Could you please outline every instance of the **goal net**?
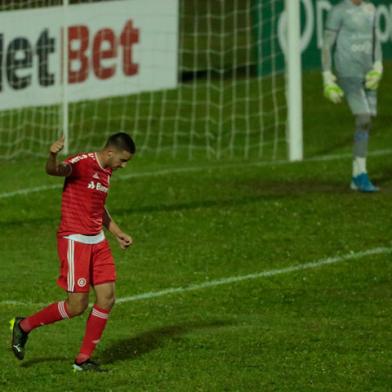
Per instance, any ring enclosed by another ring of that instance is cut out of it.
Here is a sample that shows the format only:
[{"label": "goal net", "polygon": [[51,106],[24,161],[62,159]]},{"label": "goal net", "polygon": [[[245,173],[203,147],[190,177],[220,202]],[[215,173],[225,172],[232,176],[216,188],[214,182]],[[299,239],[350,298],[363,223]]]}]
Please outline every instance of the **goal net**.
[{"label": "goal net", "polygon": [[268,160],[286,157],[286,126],[287,110],[285,92],[284,57],[278,44],[277,33],[278,20],[284,7],[283,0],[132,0],[66,2],[53,0],[34,1],[2,0],[0,18],[0,157],[7,159],[28,155],[44,157],[50,144],[62,132],[66,134],[69,153],[92,150],[101,147],[107,136],[121,130],[129,132],[135,139],[139,153],[146,156],[160,156],[191,159],[259,158]]}]

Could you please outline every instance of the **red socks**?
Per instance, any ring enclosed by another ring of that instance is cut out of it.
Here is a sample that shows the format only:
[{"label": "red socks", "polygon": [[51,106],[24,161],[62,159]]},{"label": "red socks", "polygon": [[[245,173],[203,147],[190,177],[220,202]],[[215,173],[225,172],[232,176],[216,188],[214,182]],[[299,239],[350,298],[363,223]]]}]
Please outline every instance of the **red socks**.
[{"label": "red socks", "polygon": [[[106,325],[109,316],[110,310],[106,310],[94,305],[87,321],[85,334],[80,351],[76,359],[77,364],[83,362],[90,358],[90,357],[101,337]],[[70,318],[65,301],[52,304],[33,315],[24,319],[20,323],[20,327],[27,333],[38,327],[45,325],[54,323],[63,319],[68,319]]]},{"label": "red socks", "polygon": [[85,334],[80,351],[80,352],[76,358],[76,363],[81,363],[85,361],[90,358],[98,342],[99,342],[106,325],[109,316],[110,310],[107,310],[100,308],[96,305],[94,305],[91,312],[87,322]]},{"label": "red socks", "polygon": [[31,316],[24,319],[20,322],[20,328],[27,333],[36,328],[45,325],[54,323],[63,319],[69,319],[70,317],[67,310],[67,306],[64,300],[60,302],[52,304]]}]

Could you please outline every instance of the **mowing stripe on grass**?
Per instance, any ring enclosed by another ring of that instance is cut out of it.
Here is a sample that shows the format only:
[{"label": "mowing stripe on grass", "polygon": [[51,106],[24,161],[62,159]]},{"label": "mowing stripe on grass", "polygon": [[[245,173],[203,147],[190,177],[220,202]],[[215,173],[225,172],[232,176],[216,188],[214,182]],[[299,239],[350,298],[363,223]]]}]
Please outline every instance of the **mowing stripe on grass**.
[{"label": "mowing stripe on grass", "polygon": [[[326,265],[334,264],[349,260],[358,259],[369,256],[390,253],[392,253],[392,247],[380,247],[354,253],[354,252],[344,255],[322,259],[315,261],[283,268],[264,271],[256,273],[219,279],[197,284],[192,284],[188,286],[164,289],[164,290],[148,292],[116,299],[117,304],[132,302],[166,296],[172,294],[182,293],[230,284],[283,274],[317,268]],[[32,303],[9,300],[0,301],[0,305],[31,306],[45,306],[45,303]]]},{"label": "mowing stripe on grass", "polygon": [[[274,161],[268,162],[264,161],[260,162],[243,162],[217,165],[193,167],[173,168],[152,171],[148,172],[132,173],[118,176],[113,178],[113,181],[120,180],[127,180],[133,178],[139,178],[157,176],[163,176],[178,173],[187,173],[204,171],[209,170],[222,170],[236,168],[256,166],[283,165],[293,163],[286,160],[280,160],[278,161]],[[0,199],[4,199],[22,195],[28,195],[32,193],[36,193],[42,191],[62,188],[64,184],[55,184],[36,187],[26,188],[14,191],[0,193]],[[353,155],[350,153],[345,154],[321,156],[306,159],[302,162],[317,162],[350,158]],[[371,156],[379,156],[392,155],[392,149],[386,149],[384,150],[378,150],[367,153]]]}]

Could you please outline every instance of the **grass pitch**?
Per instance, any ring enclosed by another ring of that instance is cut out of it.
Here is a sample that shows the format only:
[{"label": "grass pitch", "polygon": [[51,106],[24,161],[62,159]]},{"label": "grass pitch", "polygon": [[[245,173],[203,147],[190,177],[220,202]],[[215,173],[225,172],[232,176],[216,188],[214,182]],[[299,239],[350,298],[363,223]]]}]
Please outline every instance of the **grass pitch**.
[{"label": "grass pitch", "polygon": [[[309,159],[299,163],[262,163],[254,161],[159,161],[136,157],[127,169],[114,175],[108,207],[116,221],[135,238],[135,246],[124,253],[111,241],[118,268],[117,297],[120,298],[285,268],[336,256],[337,263],[232,283],[120,303],[114,309],[95,356],[112,372],[108,374],[72,374],[71,365],[80,343],[87,315],[32,331],[24,362],[18,362],[9,350],[10,335],[7,323],[15,315],[27,315],[39,309],[41,304],[61,300],[64,293],[54,285],[58,267],[55,233],[59,220],[61,180],[46,176],[43,170],[44,160],[22,160],[1,163],[2,183],[0,198],[2,236],[0,240],[1,275],[0,309],[2,353],[0,357],[0,390],[5,391],[300,391],[391,391],[392,287],[390,201],[392,189],[391,170],[391,98],[387,91],[389,74],[381,89],[380,111],[371,140],[369,170],[382,192],[373,196],[350,192],[352,120],[347,108],[331,106],[321,99],[319,75],[305,75],[305,152]],[[5,193],[44,186],[29,193],[10,196]],[[383,252],[361,257],[358,253],[381,247]]]}]

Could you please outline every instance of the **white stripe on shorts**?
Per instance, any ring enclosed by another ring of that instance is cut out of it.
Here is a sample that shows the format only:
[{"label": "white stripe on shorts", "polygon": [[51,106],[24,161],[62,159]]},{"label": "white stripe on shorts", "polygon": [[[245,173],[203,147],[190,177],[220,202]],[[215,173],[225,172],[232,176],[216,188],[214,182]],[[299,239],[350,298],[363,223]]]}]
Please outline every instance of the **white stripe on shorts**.
[{"label": "white stripe on shorts", "polygon": [[75,282],[74,275],[74,241],[72,240],[68,240],[68,251],[67,255],[68,267],[68,277],[67,275],[68,291],[73,293],[74,289]]},{"label": "white stripe on shorts", "polygon": [[92,310],[92,315],[102,319],[108,319],[109,315],[105,313],[101,312],[94,308]]}]

